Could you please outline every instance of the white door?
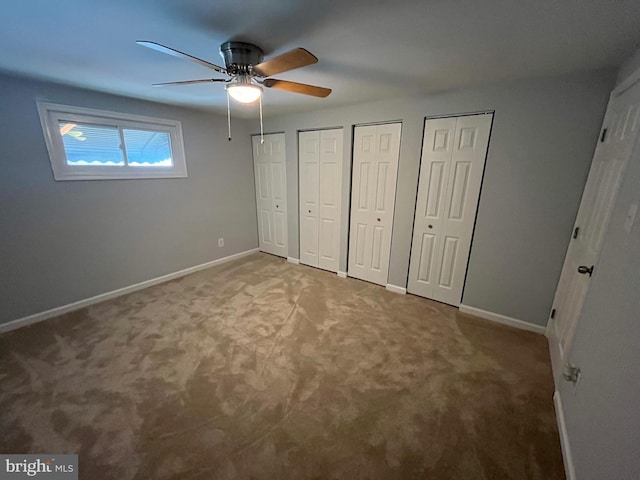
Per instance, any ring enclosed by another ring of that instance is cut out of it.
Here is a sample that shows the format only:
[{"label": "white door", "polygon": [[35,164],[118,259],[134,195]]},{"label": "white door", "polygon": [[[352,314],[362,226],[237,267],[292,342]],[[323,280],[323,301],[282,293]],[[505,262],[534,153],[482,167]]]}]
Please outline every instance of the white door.
[{"label": "white door", "polygon": [[286,190],[285,145],[285,134],[264,135],[264,144],[260,140],[260,136],[253,136],[252,140],[256,191],[257,213],[259,240],[259,247],[261,251],[287,258],[287,223]]},{"label": "white door", "polygon": [[355,127],[354,144],[348,270],[349,276],[383,285],[387,283],[395,200],[401,129],[401,123]]},{"label": "white door", "polygon": [[493,114],[474,115],[426,120],[421,163],[408,282],[408,292],[456,306],[460,305],[469,255]]},{"label": "white door", "polygon": [[591,275],[599,269],[597,264],[602,242],[621,181],[623,173],[630,157],[632,147],[637,136],[640,122],[640,83],[617,96],[612,96],[607,109],[600,138],[598,142],[581,202],[571,241],[568,249],[554,301],[551,318],[547,328],[554,374],[557,381],[564,368],[575,330],[589,286]]},{"label": "white door", "polygon": [[343,129],[338,129],[300,132],[299,140],[300,234],[300,259],[301,263],[335,272],[338,272],[339,264],[342,176],[343,144]]},{"label": "white door", "polygon": [[319,177],[320,169],[320,136],[318,131],[299,132],[299,203],[300,217],[299,221],[300,235],[300,262],[307,265],[318,267],[319,249],[319,227],[318,223],[319,207],[319,187],[320,181]]}]

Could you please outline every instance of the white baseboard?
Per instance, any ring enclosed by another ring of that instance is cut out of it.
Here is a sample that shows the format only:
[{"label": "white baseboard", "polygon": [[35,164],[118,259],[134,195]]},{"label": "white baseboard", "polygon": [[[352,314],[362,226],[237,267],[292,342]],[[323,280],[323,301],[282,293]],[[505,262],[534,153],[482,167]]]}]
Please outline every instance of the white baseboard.
[{"label": "white baseboard", "polygon": [[287,257],[287,261],[290,263],[298,265],[300,263],[299,259],[291,257]]},{"label": "white baseboard", "polygon": [[569,440],[565,420],[563,407],[560,393],[556,390],[553,396],[556,414],[557,423],[560,436],[561,446],[566,476],[567,480],[576,480],[575,470],[573,464]]},{"label": "white baseboard", "polygon": [[337,271],[337,276],[341,278],[347,278],[347,272],[339,271]]},{"label": "white baseboard", "polygon": [[461,304],[459,307],[460,312],[463,313],[473,315],[488,320],[520,329],[525,330],[544,335],[546,328],[542,326],[537,325],[514,318],[491,312]]},{"label": "white baseboard", "polygon": [[171,280],[178,278],[224,263],[258,252],[259,248],[255,248],[205,263],[128,286],[58,307],[42,312],[23,317],[0,325],[0,334],[26,326],[60,315],[117,297],[140,290]]},{"label": "white baseboard", "polygon": [[394,293],[403,294],[403,295],[406,294],[406,288],[390,284],[386,284],[386,290],[390,291]]}]

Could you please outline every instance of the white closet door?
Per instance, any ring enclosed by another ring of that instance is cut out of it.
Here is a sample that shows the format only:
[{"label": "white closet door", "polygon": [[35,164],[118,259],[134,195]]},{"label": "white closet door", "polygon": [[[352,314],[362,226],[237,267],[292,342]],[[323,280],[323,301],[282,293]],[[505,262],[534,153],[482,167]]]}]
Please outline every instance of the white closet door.
[{"label": "white closet door", "polygon": [[299,132],[299,191],[300,213],[300,263],[337,272],[339,263],[341,201],[342,181],[343,129]]},{"label": "white closet door", "polygon": [[492,113],[457,117],[426,120],[412,245],[408,286],[409,292],[456,306],[460,305],[486,156],[492,119]]},{"label": "white closet door", "polygon": [[319,230],[318,225],[319,181],[320,137],[317,131],[299,132],[299,200],[300,218],[299,222],[300,234],[300,262],[307,265],[318,267],[318,260]]},{"label": "white closet door", "polygon": [[354,135],[354,149],[348,270],[349,276],[383,285],[387,284],[394,209],[401,129],[401,123],[377,125],[356,127]]},{"label": "white closet door", "polygon": [[287,224],[286,191],[285,144],[285,134],[264,135],[264,143],[260,143],[260,136],[253,136],[252,140],[254,163],[259,240],[259,247],[262,251],[287,258]]},{"label": "white closet door", "polygon": [[343,129],[338,129],[320,131],[320,147],[319,220],[319,267],[330,271],[337,272],[339,268],[340,237],[342,181],[343,142]]}]

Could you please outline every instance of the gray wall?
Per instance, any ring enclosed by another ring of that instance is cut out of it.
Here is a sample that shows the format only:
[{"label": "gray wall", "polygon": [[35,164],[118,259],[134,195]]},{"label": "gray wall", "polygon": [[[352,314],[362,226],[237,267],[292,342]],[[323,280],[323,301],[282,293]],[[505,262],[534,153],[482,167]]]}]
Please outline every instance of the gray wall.
[{"label": "gray wall", "polygon": [[[233,119],[234,141],[227,142],[226,118],[203,112],[140,101],[0,74],[0,324],[5,322],[257,247],[257,237],[253,170],[247,121]],[[186,179],[157,179],[54,182],[35,102],[36,98],[58,103],[173,119],[182,122],[188,174]],[[217,237],[225,237],[225,248],[217,248]]]},{"label": "gray wall", "polygon": [[[431,96],[388,100],[343,108],[266,118],[265,131],[286,133],[289,235],[289,256],[298,258],[297,130],[336,127],[345,127],[345,160],[343,205],[349,205],[352,126],[356,124],[399,120],[403,122],[389,277],[389,284],[406,287],[417,185],[424,117],[490,110],[495,110],[495,115],[464,296],[463,304],[545,326],[607,101],[615,80],[615,71],[605,70],[574,75],[513,82]],[[348,210],[343,209],[340,270],[347,271]]]},{"label": "gray wall", "polygon": [[[140,101],[10,76],[0,76],[0,191],[2,236],[0,240],[2,323],[202,263],[257,246],[253,175],[247,121],[234,119],[234,142],[227,143],[225,119],[208,113]],[[606,102],[616,74],[608,70],[576,75],[508,83],[426,97],[409,98],[265,119],[266,131],[286,133],[289,228],[289,255],[298,258],[297,131],[301,129],[345,127],[345,166],[343,204],[349,205],[352,128],[354,124],[399,120],[403,123],[389,283],[406,286],[424,116],[496,110],[463,303],[539,325],[545,325]],[[35,105],[35,99],[182,120],[189,179],[54,182]],[[348,211],[344,208],[341,269],[346,271]],[[217,249],[217,238],[225,236],[227,247]]]}]

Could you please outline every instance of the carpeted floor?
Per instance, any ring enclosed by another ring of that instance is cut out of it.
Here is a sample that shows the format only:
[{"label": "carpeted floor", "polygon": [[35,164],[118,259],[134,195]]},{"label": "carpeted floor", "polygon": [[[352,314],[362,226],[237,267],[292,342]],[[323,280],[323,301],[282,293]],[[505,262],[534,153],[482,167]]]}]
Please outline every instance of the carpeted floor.
[{"label": "carpeted floor", "polygon": [[264,254],[257,254],[0,336],[0,453],[79,453],[81,479],[415,479],[564,479],[564,475],[552,401],[553,385],[545,338],[460,314],[455,308],[409,295],[398,295],[371,284],[298,265]]}]

